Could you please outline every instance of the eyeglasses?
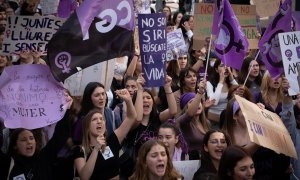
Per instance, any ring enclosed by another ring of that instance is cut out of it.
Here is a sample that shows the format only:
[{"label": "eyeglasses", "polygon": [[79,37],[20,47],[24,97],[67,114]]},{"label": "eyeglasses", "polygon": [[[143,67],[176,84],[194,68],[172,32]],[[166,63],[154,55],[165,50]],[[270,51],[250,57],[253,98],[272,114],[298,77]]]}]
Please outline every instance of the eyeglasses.
[{"label": "eyeglasses", "polygon": [[215,139],[211,139],[213,140],[209,140],[209,143],[214,144],[227,144],[226,140],[224,139],[219,139],[221,140]]}]

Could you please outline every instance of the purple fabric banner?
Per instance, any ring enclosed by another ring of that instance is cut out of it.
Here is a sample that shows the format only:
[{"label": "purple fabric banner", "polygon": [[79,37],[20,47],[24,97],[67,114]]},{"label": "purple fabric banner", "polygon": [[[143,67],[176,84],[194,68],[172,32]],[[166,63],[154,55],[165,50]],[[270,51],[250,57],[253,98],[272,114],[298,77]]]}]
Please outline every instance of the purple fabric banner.
[{"label": "purple fabric banner", "polygon": [[[83,39],[88,39],[89,35],[88,30],[94,19],[94,16],[104,20],[98,24],[99,30],[105,33],[111,30],[116,25],[125,28],[129,30],[134,30],[134,21],[131,20],[134,18],[133,1],[131,0],[85,0],[76,10],[83,36]],[[107,22],[110,23],[110,26],[104,26]]]},{"label": "purple fabric banner", "polygon": [[[85,0],[85,6],[76,9],[77,13],[73,13],[51,39],[48,44],[48,58],[52,72],[56,79],[63,82],[68,77],[78,72],[78,67],[82,69],[113,58],[133,55],[134,51],[133,36],[133,31],[123,27],[129,27],[133,29],[134,19],[132,2],[123,0],[112,0],[109,1],[110,6],[107,5],[106,0],[101,1],[101,5],[112,8],[113,9],[105,9],[101,6],[101,11],[99,16],[94,17],[90,15],[91,20],[93,21],[86,30],[88,30],[88,39],[83,39],[82,26],[78,15],[92,11],[88,9],[86,2],[91,0]],[[82,12],[84,7],[86,8],[86,12]],[[80,16],[82,21],[88,17],[84,18]],[[103,18],[99,18],[100,16],[105,15]],[[95,4],[91,3],[95,9]],[[111,23],[108,23],[109,19],[111,19]],[[116,3],[118,1],[117,4],[112,5],[112,3]]]},{"label": "purple fabric banner", "polygon": [[69,17],[71,15],[72,11],[74,11],[77,7],[77,1],[75,0],[60,0],[58,8],[57,16],[61,18],[65,18],[65,19]]},{"label": "purple fabric banner", "polygon": [[164,13],[158,13],[156,14],[139,14],[138,17],[139,42],[141,54],[142,66],[142,72],[144,73],[144,77],[146,81],[146,87],[154,87],[163,86],[165,81],[165,66],[167,46],[166,23],[166,17]]},{"label": "purple fabric banner", "polygon": [[217,35],[221,26],[222,21],[223,19],[224,1],[220,0],[216,0],[214,4],[214,13],[213,20],[212,33],[213,35]]},{"label": "purple fabric banner", "polygon": [[300,12],[298,11],[294,11],[293,13],[292,11],[293,24],[296,31],[300,31]]},{"label": "purple fabric banner", "polygon": [[279,41],[278,34],[284,32],[290,32],[291,30],[292,12],[291,14],[292,2],[291,0],[286,0],[280,7],[278,12],[276,14],[273,19],[270,23],[263,36],[259,42],[259,48],[265,65],[269,72],[272,77],[272,78],[276,78],[280,76],[284,71],[282,62],[282,58],[281,53]]},{"label": "purple fabric banner", "polygon": [[34,65],[25,65],[9,66],[5,68],[0,78],[0,119],[2,119],[7,128],[19,128],[34,129],[43,127],[55,123],[63,118],[67,108],[66,99],[64,95],[65,91],[61,84],[56,81],[53,77],[48,66],[44,65]]},{"label": "purple fabric banner", "polygon": [[[224,0],[223,16],[223,20],[221,16],[220,16],[222,20],[221,21],[221,25],[218,29],[216,40],[214,41],[215,53],[222,61],[225,65],[236,69],[240,69],[242,64],[242,62],[247,51],[249,45],[247,39],[244,34],[238,21],[228,0]],[[217,24],[218,21],[216,23],[215,20],[213,24]],[[216,18],[217,21],[219,18]]]}]

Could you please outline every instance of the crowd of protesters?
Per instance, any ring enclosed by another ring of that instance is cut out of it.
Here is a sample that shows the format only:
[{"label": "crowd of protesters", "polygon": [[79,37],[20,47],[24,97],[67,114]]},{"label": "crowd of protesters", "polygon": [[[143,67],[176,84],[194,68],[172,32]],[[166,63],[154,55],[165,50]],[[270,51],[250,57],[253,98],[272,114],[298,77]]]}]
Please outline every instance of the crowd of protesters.
[{"label": "crowd of protesters", "polygon": [[[125,179],[150,180],[157,179],[172,180],[185,178],[173,167],[172,161],[201,160],[201,166],[195,174],[193,179],[217,179],[224,180],[255,179],[259,180],[300,178],[300,164],[299,160],[294,159],[254,143],[250,141],[243,113],[234,95],[238,95],[262,107],[279,115],[290,133],[298,155],[300,150],[300,94],[294,100],[286,93],[289,86],[287,78],[283,75],[276,79],[271,78],[260,57],[255,60],[256,50],[249,50],[244,59],[241,70],[233,69],[224,65],[212,50],[208,53],[208,46],[198,50],[193,48],[193,30],[195,29],[191,12],[191,0],[179,0],[179,9],[175,13],[162,1],[161,9],[156,9],[156,12],[165,13],[167,18],[167,33],[181,27],[189,53],[166,63],[166,75],[164,86],[160,87],[145,88],[145,79],[142,72],[141,54],[137,51],[130,57],[115,58],[114,78],[108,92],[102,83],[94,82],[88,83],[81,97],[71,97],[67,90],[65,95],[69,104],[68,109],[63,119],[56,123],[54,133],[48,134],[47,127],[31,130],[22,128],[16,129],[8,129],[1,123],[0,179],[6,180],[24,179],[28,180],[65,179]],[[12,1],[0,0],[0,45],[2,45],[8,16],[13,15],[41,16],[43,13],[38,0],[28,0]],[[48,60],[40,54],[38,50],[24,50],[19,54],[11,56],[0,55],[0,76],[5,67],[23,64],[48,64]],[[243,2],[234,1],[230,3],[250,4],[249,0]],[[206,63],[208,63],[208,71],[204,74]],[[209,53],[211,59],[206,59]]]}]

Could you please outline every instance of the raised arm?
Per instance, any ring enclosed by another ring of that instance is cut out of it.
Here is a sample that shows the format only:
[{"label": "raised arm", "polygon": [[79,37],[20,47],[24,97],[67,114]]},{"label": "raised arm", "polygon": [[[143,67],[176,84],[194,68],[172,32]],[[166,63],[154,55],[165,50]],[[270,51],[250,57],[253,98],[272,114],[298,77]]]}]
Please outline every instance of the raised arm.
[{"label": "raised arm", "polygon": [[[199,56],[197,57],[195,57],[197,61],[192,67],[194,70],[198,72],[201,67],[204,66],[204,61],[206,60],[205,57],[207,52],[205,47],[203,47],[200,51]],[[195,50],[195,54],[196,56],[196,52]]]},{"label": "raised arm", "polygon": [[138,55],[134,55],[134,56],[131,61],[128,67],[125,75],[128,76],[133,76],[134,74],[134,70],[135,72],[137,62],[139,57]]},{"label": "raised arm", "polygon": [[191,117],[194,116],[194,115],[197,111],[199,107],[200,102],[201,104],[201,100],[203,97],[205,92],[206,86],[206,81],[205,79],[201,81],[198,86],[199,87],[197,93],[195,97],[189,106],[189,108],[187,110],[187,115]]},{"label": "raised arm", "polygon": [[221,94],[221,93],[223,86],[223,85],[225,81],[225,77],[224,72],[225,74],[225,69],[222,69],[221,73],[220,71],[219,73],[220,79],[218,84],[216,88],[215,87],[215,91],[213,90],[213,86],[208,80],[207,85],[207,96],[212,99],[215,99],[216,100],[216,104],[218,104]]},{"label": "raised arm", "polygon": [[160,113],[160,117],[159,117],[161,121],[165,121],[171,118],[176,115],[177,111],[176,101],[173,93],[171,88],[172,78],[170,76],[166,75],[166,78],[164,88],[167,99],[168,105],[168,109],[167,109]]},{"label": "raised arm", "polygon": [[127,89],[123,89],[121,90],[117,90],[116,93],[118,96],[124,100],[126,104],[127,110],[126,116],[120,127],[115,130],[115,133],[118,139],[120,144],[122,143],[125,138],[132,127],[135,123],[137,116],[137,114],[131,98],[130,94]]},{"label": "raised arm", "polygon": [[140,122],[142,121],[143,117],[143,92],[144,90],[143,86],[145,82],[145,80],[142,76],[142,75],[141,73],[138,77],[137,82],[138,89],[137,91],[136,98],[134,106],[135,106],[135,109],[137,113],[137,121]]}]

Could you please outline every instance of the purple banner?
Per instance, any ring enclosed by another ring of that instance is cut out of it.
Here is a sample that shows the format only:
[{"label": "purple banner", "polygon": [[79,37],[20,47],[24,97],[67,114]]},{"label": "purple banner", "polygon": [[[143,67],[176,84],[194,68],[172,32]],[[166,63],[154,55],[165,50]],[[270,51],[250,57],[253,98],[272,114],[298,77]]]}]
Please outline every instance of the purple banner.
[{"label": "purple banner", "polygon": [[75,0],[60,0],[57,13],[57,16],[61,18],[68,18],[71,14],[77,7],[77,1]]},{"label": "purple banner", "polygon": [[139,36],[139,42],[141,54],[142,64],[142,72],[144,73],[144,77],[146,81],[146,87],[154,87],[163,86],[165,79],[165,66],[167,46],[166,38],[167,40],[166,29],[166,17],[164,13],[159,13],[155,14],[138,14]]},{"label": "purple banner", "polygon": [[212,24],[216,24],[219,23],[220,19],[221,18],[221,23],[220,28],[218,28],[217,36],[215,42],[214,40],[215,51],[216,55],[220,58],[225,65],[236,69],[240,69],[245,55],[247,51],[249,45],[247,39],[244,34],[239,23],[237,18],[234,13],[232,8],[228,0],[224,0],[223,19],[222,18],[222,17],[216,18],[214,18],[214,23]]},{"label": "purple banner", "polygon": [[213,35],[217,35],[221,26],[221,25],[223,18],[224,2],[225,1],[220,0],[216,0],[214,4],[214,11],[213,22],[212,33]]},{"label": "purple banner", "polygon": [[[109,6],[113,9],[102,9],[105,7],[101,7],[101,12],[99,16],[95,17],[89,13],[87,13],[97,6],[93,3],[89,4],[93,7],[88,7],[86,3],[91,0],[84,1],[86,11],[81,10],[84,7],[77,8],[76,13],[71,14],[71,15],[57,32],[51,39],[48,44],[48,58],[51,69],[56,79],[63,82],[68,77],[78,72],[78,66],[82,69],[113,58],[125,56],[130,56],[134,53],[133,36],[133,31],[123,28],[134,24],[133,7],[130,5],[131,1],[124,1],[117,0],[119,3]],[[92,18],[92,24],[89,24],[88,29],[88,37],[83,34],[82,24],[87,18]],[[100,1],[102,6],[108,6],[105,2],[106,0],[101,1],[99,0],[94,0],[96,1]],[[107,17],[112,19],[111,23],[108,22]],[[105,18],[99,18],[100,15],[105,15]],[[109,2],[115,2],[116,0],[113,0]],[[124,15],[123,11],[127,11]]]},{"label": "purple banner", "polygon": [[300,12],[298,11],[294,11],[293,13],[292,11],[293,24],[296,31],[300,31]]},{"label": "purple banner", "polygon": [[15,66],[10,66],[5,68],[0,78],[0,117],[4,122],[6,128],[19,128],[34,129],[46,126],[55,123],[63,118],[67,108],[66,100],[64,95],[65,91],[61,84],[56,81],[53,77],[48,66],[44,65],[19,65]]},{"label": "purple banner", "polygon": [[278,77],[284,72],[280,47],[278,35],[280,33],[286,32],[290,32],[291,30],[291,25],[292,17],[291,12],[292,4],[291,0],[286,0],[280,7],[278,12],[276,14],[273,19],[270,23],[259,43],[259,47],[264,63],[269,71],[272,78],[274,78]]},{"label": "purple banner", "polygon": [[[129,30],[134,30],[134,17],[133,0],[85,0],[76,10],[83,36],[83,39],[89,39],[89,34],[88,30],[94,19],[94,17],[97,17],[103,21],[97,23],[97,28],[100,32],[104,33],[108,32],[114,28],[114,26],[117,26],[125,28]],[[106,26],[107,21],[111,25]]]}]

